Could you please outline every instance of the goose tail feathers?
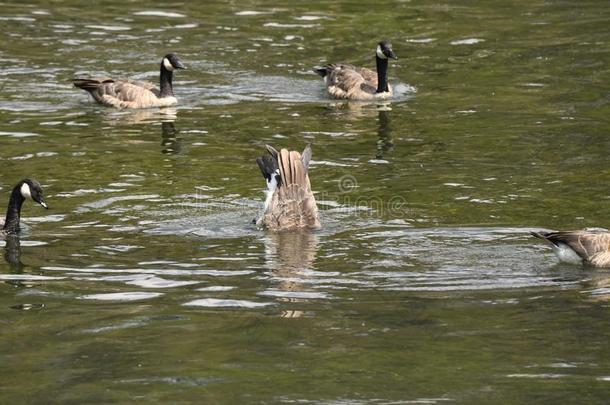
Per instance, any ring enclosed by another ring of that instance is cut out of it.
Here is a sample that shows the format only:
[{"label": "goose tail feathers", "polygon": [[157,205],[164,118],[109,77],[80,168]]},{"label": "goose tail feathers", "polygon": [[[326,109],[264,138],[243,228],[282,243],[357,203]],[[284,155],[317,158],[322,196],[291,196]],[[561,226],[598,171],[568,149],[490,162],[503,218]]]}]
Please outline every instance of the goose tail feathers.
[{"label": "goose tail feathers", "polygon": [[327,66],[323,66],[325,67],[316,67],[313,69],[312,70],[321,77],[324,78],[328,75],[329,71]]},{"label": "goose tail feathers", "polygon": [[73,85],[76,87],[84,90],[90,92],[97,90],[103,84],[108,82],[112,82],[112,79],[104,79],[85,77],[81,77],[73,79]]}]

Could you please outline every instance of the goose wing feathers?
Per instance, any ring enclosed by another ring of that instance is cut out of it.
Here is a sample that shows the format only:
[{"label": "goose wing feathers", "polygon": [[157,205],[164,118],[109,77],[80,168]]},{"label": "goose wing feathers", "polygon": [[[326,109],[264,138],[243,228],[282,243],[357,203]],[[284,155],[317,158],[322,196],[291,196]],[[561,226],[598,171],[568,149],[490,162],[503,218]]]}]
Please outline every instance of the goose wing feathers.
[{"label": "goose wing feathers", "polygon": [[90,78],[78,78],[73,81],[74,85],[90,93],[96,101],[107,106],[122,108],[140,108],[156,104],[160,93],[153,83],[143,81],[129,80],[117,80],[107,77],[92,77]]},{"label": "goose wing feathers", "polygon": [[327,73],[326,80],[329,94],[333,97],[338,98],[353,98],[352,93],[359,92],[374,94],[377,87],[377,74],[370,69],[360,68],[347,64],[332,64],[325,67]]}]

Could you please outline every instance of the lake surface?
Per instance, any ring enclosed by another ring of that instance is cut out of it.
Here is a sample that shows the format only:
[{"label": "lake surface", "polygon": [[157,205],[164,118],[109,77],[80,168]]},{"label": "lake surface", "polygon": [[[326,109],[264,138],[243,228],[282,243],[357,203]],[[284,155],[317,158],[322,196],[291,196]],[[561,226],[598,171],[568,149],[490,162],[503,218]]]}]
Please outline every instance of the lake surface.
[{"label": "lake surface", "polygon": [[[43,183],[50,211],[26,202],[21,239],[0,240],[0,403],[86,402],[378,404],[417,403],[607,403],[610,393],[610,271],[559,264],[547,246],[528,235],[531,229],[567,229],[609,225],[610,8],[607,1],[540,1],[476,2],[378,1],[373,8],[361,2],[213,2],[208,4],[109,1],[97,4],[76,1],[0,4],[0,21],[4,38],[0,50],[0,209],[4,210],[13,184],[29,175]],[[323,229],[316,233],[270,234],[250,225],[261,209],[265,186],[255,162],[266,144],[301,149],[312,143],[311,181],[320,207]],[[121,111],[97,106],[86,93],[70,86],[75,74],[90,73],[158,80],[158,61],[167,52],[176,52],[189,69],[175,75],[176,109]],[[391,62],[389,74],[398,96],[390,104],[331,103],[311,67],[340,60],[373,67],[376,42],[388,38],[400,60]]]}]

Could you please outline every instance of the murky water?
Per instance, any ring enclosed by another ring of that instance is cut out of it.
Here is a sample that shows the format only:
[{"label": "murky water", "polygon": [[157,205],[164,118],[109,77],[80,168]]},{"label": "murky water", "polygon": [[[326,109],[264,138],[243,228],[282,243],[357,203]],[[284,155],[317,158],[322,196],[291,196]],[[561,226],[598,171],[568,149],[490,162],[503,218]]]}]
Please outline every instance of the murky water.
[{"label": "murky water", "polygon": [[[377,2],[375,8],[356,2],[277,2],[272,5],[256,2],[196,4],[105,2],[103,7],[71,1],[36,5],[2,3],[0,21],[5,39],[0,47],[0,165],[0,207],[4,209],[11,186],[28,175],[44,184],[50,211],[26,203],[22,238],[0,241],[4,255],[0,263],[0,391],[1,402],[63,402],[348,403],[529,403],[534,402],[603,403],[610,393],[609,272],[559,264],[549,250],[527,234],[530,229],[607,226],[610,139],[608,77],[610,35],[608,2]],[[301,148],[313,143],[312,182],[321,210],[323,229],[318,233],[268,234],[250,225],[262,206],[264,183],[254,162],[268,144]],[[163,110],[119,111],[99,107],[83,92],[70,86],[73,75],[88,72],[156,80],[159,59],[173,50],[189,68],[176,74],[177,108]],[[326,100],[320,80],[309,68],[332,60],[372,66],[375,41],[390,38],[400,59],[390,65],[390,78],[399,96],[386,104],[337,103]]]}]

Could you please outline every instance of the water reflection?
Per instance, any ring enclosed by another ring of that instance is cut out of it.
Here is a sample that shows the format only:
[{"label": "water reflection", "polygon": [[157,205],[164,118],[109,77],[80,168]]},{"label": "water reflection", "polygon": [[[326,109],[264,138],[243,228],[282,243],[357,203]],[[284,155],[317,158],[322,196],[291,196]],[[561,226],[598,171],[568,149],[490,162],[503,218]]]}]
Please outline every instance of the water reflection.
[{"label": "water reflection", "polygon": [[385,109],[380,109],[378,112],[378,135],[377,148],[376,159],[383,159],[385,153],[390,152],[394,149],[394,143],[392,139],[392,133],[391,122],[389,114],[389,110]]},{"label": "water reflection", "polygon": [[376,116],[378,122],[377,131],[378,137],[375,157],[378,159],[384,159],[385,154],[394,150],[394,142],[392,138],[391,115],[391,103],[387,101],[381,102],[356,102],[334,101],[326,104],[326,111],[330,114],[340,114],[348,119],[354,120],[367,119],[373,120]]},{"label": "water reflection", "polygon": [[182,145],[181,140],[176,136],[179,132],[175,127],[174,122],[166,121],[161,123],[162,138],[161,145],[163,146],[162,153],[165,154],[180,154],[182,151]]},{"label": "water reflection", "polygon": [[112,125],[132,125],[156,123],[173,122],[177,119],[177,107],[166,107],[164,108],[153,108],[129,110],[122,110],[104,109],[105,121]]},{"label": "water reflection", "polygon": [[[291,232],[289,233],[270,233],[264,238],[266,265],[270,270],[272,279],[278,283],[260,294],[270,296],[284,302],[306,302],[313,298],[325,298],[318,292],[312,291],[304,281],[313,276],[313,266],[315,261],[319,243],[317,235],[311,232]],[[281,317],[297,318],[306,314],[301,310],[283,310]]]},{"label": "water reflection", "polygon": [[9,265],[12,271],[19,273],[23,270],[24,266],[21,260],[21,245],[19,236],[15,235],[7,235],[5,241],[4,259]]},{"label": "water reflection", "polygon": [[326,104],[325,107],[327,111],[332,114],[341,114],[350,119],[370,118],[374,118],[378,113],[383,111],[387,112],[392,110],[390,101],[361,102],[361,101],[353,102],[346,101],[331,101]]},{"label": "water reflection", "polygon": [[161,124],[161,144],[163,147],[162,154],[180,154],[182,150],[181,140],[175,136],[179,133],[174,124],[177,118],[177,108],[173,107],[167,107],[165,108],[155,108],[131,110],[104,110],[106,121],[111,125],[119,126],[126,125]]},{"label": "water reflection", "polygon": [[316,234],[311,232],[286,232],[284,233],[269,233],[264,240],[265,244],[265,255],[267,262],[267,267],[271,269],[276,275],[293,275],[301,271],[311,269],[316,257],[318,246],[318,239]]},{"label": "water reflection", "polygon": [[589,278],[585,279],[582,283],[583,287],[586,288],[586,292],[590,301],[597,301],[606,302],[610,301],[610,273],[607,271],[594,270]]}]

